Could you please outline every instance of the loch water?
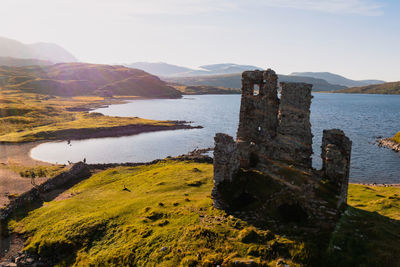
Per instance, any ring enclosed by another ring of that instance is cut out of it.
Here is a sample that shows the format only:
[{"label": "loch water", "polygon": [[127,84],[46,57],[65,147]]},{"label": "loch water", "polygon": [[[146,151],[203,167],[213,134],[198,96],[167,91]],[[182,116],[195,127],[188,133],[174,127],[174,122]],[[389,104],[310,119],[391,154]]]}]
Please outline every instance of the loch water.
[{"label": "loch water", "polygon": [[[200,96],[186,96],[181,99],[136,100],[97,109],[93,111],[112,116],[140,117],[149,119],[164,120],[181,120],[190,121],[192,125],[200,125],[205,128],[199,129],[165,131],[146,133],[124,137],[102,138],[72,141],[70,145],[65,142],[50,142],[41,144],[31,151],[31,156],[36,159],[53,163],[65,163],[69,161],[76,162],[85,158],[90,163],[146,162],[162,158],[184,154],[197,148],[213,147],[215,133],[222,132],[235,136],[238,124],[240,103],[240,95],[202,95]],[[321,167],[320,150],[323,129],[341,128],[353,142],[350,179],[353,182],[400,183],[400,153],[396,153],[389,149],[381,148],[376,145],[376,138],[380,136],[386,137],[393,136],[400,128],[400,95],[374,95],[314,93],[311,108],[311,118],[313,137],[313,165],[316,169]]]}]

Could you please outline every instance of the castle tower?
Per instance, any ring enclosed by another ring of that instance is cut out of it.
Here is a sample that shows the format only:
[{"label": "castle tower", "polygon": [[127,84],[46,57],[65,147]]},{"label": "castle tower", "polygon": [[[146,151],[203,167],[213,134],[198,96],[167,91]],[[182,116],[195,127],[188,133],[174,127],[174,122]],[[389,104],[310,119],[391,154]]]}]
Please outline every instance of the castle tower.
[{"label": "castle tower", "polygon": [[270,70],[264,71],[247,71],[242,74],[242,93],[239,125],[237,133],[238,148],[240,156],[241,167],[254,167],[259,163],[265,162],[265,157],[270,157],[273,153],[272,141],[275,137],[278,124],[278,116],[279,100],[277,96],[277,82],[278,78],[274,71]]}]

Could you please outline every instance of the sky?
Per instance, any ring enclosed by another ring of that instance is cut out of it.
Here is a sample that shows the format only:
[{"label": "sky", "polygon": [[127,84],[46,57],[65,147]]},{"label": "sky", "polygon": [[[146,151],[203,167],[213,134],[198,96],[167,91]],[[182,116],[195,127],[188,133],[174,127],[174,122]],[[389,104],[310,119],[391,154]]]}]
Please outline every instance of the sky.
[{"label": "sky", "polygon": [[343,75],[352,79],[382,79],[388,81],[400,81],[400,1],[396,0],[0,0],[0,36],[18,40],[25,43],[50,42],[60,45],[76,56],[82,62],[117,64],[142,61],[151,62],[163,62],[190,67],[218,63],[231,63],[255,65],[264,68],[271,68],[282,74],[306,71],[328,71]]}]

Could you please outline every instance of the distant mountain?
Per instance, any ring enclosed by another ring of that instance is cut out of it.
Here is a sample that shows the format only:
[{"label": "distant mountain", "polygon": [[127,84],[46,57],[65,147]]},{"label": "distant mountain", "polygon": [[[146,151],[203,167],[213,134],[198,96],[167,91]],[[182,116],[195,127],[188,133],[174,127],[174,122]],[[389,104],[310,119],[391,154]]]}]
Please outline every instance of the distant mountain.
[{"label": "distant mountain", "polygon": [[77,60],[74,56],[63,48],[56,44],[46,43],[24,44],[18,41],[2,37],[0,37],[0,57],[10,57],[24,59],[36,59],[50,61],[54,63],[69,62],[76,62]]},{"label": "distant mountain", "polygon": [[193,71],[192,69],[184,67],[169,64],[160,62],[159,63],[141,62],[137,62],[135,63],[127,64],[123,64],[127,67],[140,69],[145,71],[151,74],[159,76],[172,76],[176,75],[180,73],[184,73]]},{"label": "distant mountain", "polygon": [[[188,86],[212,86],[230,88],[241,88],[241,82],[242,76],[240,72],[235,74],[216,75],[206,76],[182,77],[165,77],[162,79],[168,82],[180,84]],[[286,75],[278,75],[279,82],[300,82],[313,84],[313,91],[332,91],[337,90],[344,89],[347,87],[341,85],[331,84],[322,79],[317,79],[309,77],[294,76]]]},{"label": "distant mountain", "polygon": [[81,63],[60,63],[54,65],[44,66],[9,67],[5,66],[0,66],[0,84],[4,89],[16,91],[58,96],[78,96],[89,95],[112,96],[138,96],[164,98],[178,98],[182,95],[179,91],[168,85],[157,77],[141,70],[118,66]]},{"label": "distant mountain", "polygon": [[240,73],[246,70],[250,70],[261,69],[261,68],[255,66],[247,65],[239,65],[231,63],[217,64],[208,65],[200,66],[199,68],[195,69],[173,65],[165,63],[159,62],[161,63],[137,62],[138,63],[125,64],[125,66],[135,68],[141,69],[154,75],[166,77],[180,77],[197,76],[210,75],[229,74]]},{"label": "distant mountain", "polygon": [[222,64],[205,65],[198,67],[201,69],[206,70],[205,75],[209,75],[211,74],[215,75],[222,74],[229,74],[240,73],[247,70],[254,70],[258,69],[261,70],[262,68],[256,66],[248,65],[239,65],[231,63],[224,63]]},{"label": "distant mountain", "polygon": [[364,86],[360,87],[355,87],[337,91],[335,92],[339,93],[350,93],[371,94],[400,94],[400,81],[398,82],[392,82],[380,84]]},{"label": "distant mountain", "polygon": [[51,65],[54,64],[50,61],[35,59],[27,59],[8,57],[0,57],[0,66],[13,66],[15,67],[30,66],[36,65],[41,66]]},{"label": "distant mountain", "polygon": [[336,84],[348,87],[364,86],[372,84],[380,84],[385,83],[385,81],[377,80],[359,80],[361,81],[353,80],[349,79],[340,75],[335,74],[328,72],[294,72],[289,75],[292,76],[297,76],[310,77],[320,79],[322,79],[332,84]]}]

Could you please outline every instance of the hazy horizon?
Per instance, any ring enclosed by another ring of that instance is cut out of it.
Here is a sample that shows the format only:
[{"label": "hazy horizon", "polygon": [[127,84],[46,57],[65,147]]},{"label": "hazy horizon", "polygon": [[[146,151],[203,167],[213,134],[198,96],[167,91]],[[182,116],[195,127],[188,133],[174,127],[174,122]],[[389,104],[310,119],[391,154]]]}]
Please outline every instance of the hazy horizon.
[{"label": "hazy horizon", "polygon": [[400,53],[395,53],[400,45],[398,12],[400,11],[400,3],[393,0],[378,1],[372,0],[268,0],[261,1],[251,0],[221,0],[217,2],[209,0],[172,0],[168,1],[154,0],[141,1],[135,0],[95,1],[39,0],[35,1],[23,0],[3,0],[0,4],[0,23],[6,27],[0,27],[0,36],[20,41],[24,43],[47,42],[55,43],[65,48],[83,62],[114,64],[138,62],[161,62],[193,68],[203,65],[219,63],[231,63],[253,65],[265,68],[272,68],[279,73],[286,74],[294,72],[333,72],[354,80],[372,79],[380,79],[388,81],[400,81]]}]

